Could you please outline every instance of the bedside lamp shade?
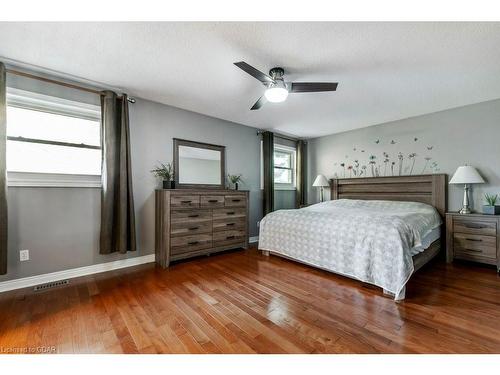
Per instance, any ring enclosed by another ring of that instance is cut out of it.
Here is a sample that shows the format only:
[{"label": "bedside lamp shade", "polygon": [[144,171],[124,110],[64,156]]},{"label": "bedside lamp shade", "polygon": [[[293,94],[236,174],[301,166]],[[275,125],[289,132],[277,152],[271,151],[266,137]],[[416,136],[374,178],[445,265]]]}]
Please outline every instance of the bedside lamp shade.
[{"label": "bedside lamp shade", "polygon": [[469,189],[468,184],[480,183],[484,183],[484,180],[473,166],[459,166],[449,183],[452,184],[464,184],[464,189],[463,206],[459,213],[462,214],[470,214],[469,202],[468,191]]},{"label": "bedside lamp shade", "polygon": [[329,183],[325,176],[320,174],[319,176],[318,174],[313,184],[313,186],[316,187],[320,187],[320,201],[323,202],[324,200],[324,193],[323,191],[324,187],[328,187],[329,185]]},{"label": "bedside lamp shade", "polygon": [[484,180],[473,166],[459,166],[449,183],[452,184],[465,184],[480,183],[484,183]]},{"label": "bedside lamp shade", "polygon": [[317,176],[312,186],[317,187],[325,187],[329,186],[329,183],[325,176],[320,174],[320,175]]}]

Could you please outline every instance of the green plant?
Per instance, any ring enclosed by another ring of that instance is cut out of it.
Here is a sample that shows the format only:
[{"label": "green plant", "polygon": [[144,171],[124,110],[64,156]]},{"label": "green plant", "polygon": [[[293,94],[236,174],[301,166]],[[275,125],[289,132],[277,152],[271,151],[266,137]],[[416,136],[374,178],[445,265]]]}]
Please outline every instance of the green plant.
[{"label": "green plant", "polygon": [[228,177],[229,181],[234,184],[241,182],[242,182],[242,176],[241,174],[237,175],[233,175],[229,174]]},{"label": "green plant", "polygon": [[161,163],[152,170],[150,172],[154,174],[154,176],[161,178],[165,181],[172,181],[174,178],[174,169],[172,163],[168,162],[165,164]]},{"label": "green plant", "polygon": [[494,194],[490,194],[486,193],[484,194],[485,200],[489,206],[495,206],[495,204],[498,198],[498,194],[492,195]]}]

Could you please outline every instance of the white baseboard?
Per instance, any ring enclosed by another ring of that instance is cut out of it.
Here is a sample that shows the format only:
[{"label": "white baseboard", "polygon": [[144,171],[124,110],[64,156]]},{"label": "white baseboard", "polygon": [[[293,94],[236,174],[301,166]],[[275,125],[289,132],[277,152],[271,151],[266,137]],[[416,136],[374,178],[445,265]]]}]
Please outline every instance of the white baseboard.
[{"label": "white baseboard", "polygon": [[23,278],[0,282],[0,292],[2,292],[35,286],[40,284],[84,276],[103,272],[154,262],[155,260],[155,254],[136,257],[99,264],[66,270]]},{"label": "white baseboard", "polygon": [[249,237],[249,243],[254,243],[258,242],[259,238],[258,236],[252,236],[254,237]]}]

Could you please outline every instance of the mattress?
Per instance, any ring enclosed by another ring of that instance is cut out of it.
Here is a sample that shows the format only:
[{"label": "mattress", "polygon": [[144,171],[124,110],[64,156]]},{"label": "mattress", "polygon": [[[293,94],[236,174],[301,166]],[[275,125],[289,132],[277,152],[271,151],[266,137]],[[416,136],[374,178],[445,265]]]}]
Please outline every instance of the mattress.
[{"label": "mattress", "polygon": [[440,226],[438,226],[427,233],[429,234],[423,236],[421,240],[421,244],[413,247],[410,250],[411,256],[414,256],[424,251],[428,248],[429,248],[432,243],[440,238],[441,234],[441,230]]},{"label": "mattress", "polygon": [[416,202],[375,201],[340,199],[321,203],[301,209],[275,211],[265,216],[260,223],[259,244],[260,249],[274,252],[305,263],[376,285],[395,295],[397,299],[402,298],[404,287],[414,270],[414,266],[412,256],[424,251],[433,241],[439,233],[439,228],[442,223],[440,216],[433,206]]}]

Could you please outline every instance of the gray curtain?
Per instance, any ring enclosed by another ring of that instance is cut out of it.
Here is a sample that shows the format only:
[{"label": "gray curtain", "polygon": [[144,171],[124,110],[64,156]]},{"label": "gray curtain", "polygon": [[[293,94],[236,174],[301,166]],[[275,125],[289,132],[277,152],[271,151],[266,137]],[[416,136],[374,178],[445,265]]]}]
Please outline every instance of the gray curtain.
[{"label": "gray curtain", "polygon": [[6,69],[4,64],[0,62],[0,275],[7,273],[7,254],[8,246],[7,235],[8,231],[7,208],[7,190],[6,167]]},{"label": "gray curtain", "polygon": [[274,210],[274,133],[266,131],[262,134],[263,140],[263,182],[264,186],[263,209],[263,214],[266,215]]},{"label": "gray curtain", "polygon": [[306,142],[302,140],[298,140],[296,146],[297,153],[296,168],[296,207],[299,208],[305,205],[307,201],[307,162],[306,158],[307,154],[307,146]]},{"label": "gray curtain", "polygon": [[107,254],[115,252],[125,253],[136,250],[135,220],[132,186],[129,122],[128,101],[126,95],[119,97],[113,92],[105,91],[101,97],[102,125],[101,129],[102,141],[102,178],[101,211],[100,254]]}]

